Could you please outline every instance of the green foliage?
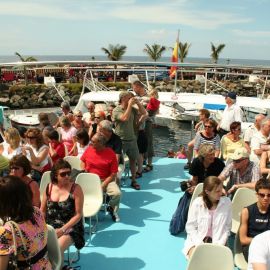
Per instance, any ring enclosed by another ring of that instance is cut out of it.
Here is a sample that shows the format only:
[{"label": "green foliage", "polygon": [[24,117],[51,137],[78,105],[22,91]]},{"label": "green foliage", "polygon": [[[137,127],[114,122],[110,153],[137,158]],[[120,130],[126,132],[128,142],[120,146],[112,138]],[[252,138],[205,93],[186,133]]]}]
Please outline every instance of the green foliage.
[{"label": "green foliage", "polygon": [[109,60],[113,61],[117,61],[121,60],[122,56],[125,54],[127,47],[124,45],[117,44],[115,45],[109,44],[108,48],[104,48],[104,47],[101,48],[105,53],[107,56]]},{"label": "green foliage", "polygon": [[184,43],[179,42],[179,58],[181,63],[183,63],[185,58],[187,57],[189,49],[191,45],[192,44]]},{"label": "green foliage", "polygon": [[211,41],[211,52],[212,50],[211,57],[212,59],[215,64],[217,63],[219,58],[219,54],[221,53],[225,46],[225,44],[220,44],[216,47]]},{"label": "green foliage", "polygon": [[83,84],[81,83],[72,83],[68,84],[61,84],[70,91],[72,95],[80,95],[82,90]]},{"label": "green foliage", "polygon": [[145,45],[145,49],[144,47],[143,52],[145,52],[150,58],[151,59],[156,62],[157,60],[161,58],[162,54],[165,52],[166,48],[167,47],[157,44],[150,45],[146,44]]}]

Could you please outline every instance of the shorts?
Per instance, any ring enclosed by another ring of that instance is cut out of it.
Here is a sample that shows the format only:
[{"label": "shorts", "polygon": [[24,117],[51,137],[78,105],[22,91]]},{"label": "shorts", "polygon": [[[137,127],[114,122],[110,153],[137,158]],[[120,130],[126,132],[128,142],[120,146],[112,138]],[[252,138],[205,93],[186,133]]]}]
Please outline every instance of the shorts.
[{"label": "shorts", "polygon": [[137,160],[139,156],[139,152],[136,139],[132,140],[130,140],[128,141],[122,140],[122,147],[124,154],[126,154],[130,160]]}]

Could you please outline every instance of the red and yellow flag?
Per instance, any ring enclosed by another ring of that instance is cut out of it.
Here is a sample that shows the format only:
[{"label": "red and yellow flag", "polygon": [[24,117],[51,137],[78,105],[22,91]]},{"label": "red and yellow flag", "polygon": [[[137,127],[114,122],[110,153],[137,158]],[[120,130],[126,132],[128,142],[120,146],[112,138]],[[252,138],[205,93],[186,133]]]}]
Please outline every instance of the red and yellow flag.
[{"label": "red and yellow flag", "polygon": [[[176,42],[174,47],[172,56],[171,61],[177,63],[178,61],[178,57],[179,53],[178,55],[179,45],[179,31],[178,34]],[[170,77],[170,78],[174,78],[175,77],[176,69],[177,71],[177,66],[171,66],[169,73]]]}]

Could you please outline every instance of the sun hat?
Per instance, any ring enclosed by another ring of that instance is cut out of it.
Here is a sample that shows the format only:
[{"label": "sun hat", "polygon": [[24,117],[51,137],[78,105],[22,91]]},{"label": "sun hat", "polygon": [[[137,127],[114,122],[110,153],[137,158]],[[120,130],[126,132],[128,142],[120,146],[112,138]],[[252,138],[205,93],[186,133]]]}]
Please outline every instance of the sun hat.
[{"label": "sun hat", "polygon": [[245,158],[249,158],[249,154],[246,148],[242,147],[237,149],[236,149],[232,156],[232,160],[239,160]]}]

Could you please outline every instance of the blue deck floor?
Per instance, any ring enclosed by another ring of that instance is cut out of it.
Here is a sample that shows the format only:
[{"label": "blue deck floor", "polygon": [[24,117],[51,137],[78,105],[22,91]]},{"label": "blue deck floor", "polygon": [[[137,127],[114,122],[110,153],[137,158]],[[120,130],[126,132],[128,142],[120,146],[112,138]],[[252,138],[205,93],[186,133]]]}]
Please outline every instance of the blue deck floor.
[{"label": "blue deck floor", "polygon": [[154,162],[154,170],[145,174],[138,181],[141,185],[141,191],[132,190],[129,186],[131,180],[127,180],[126,185],[122,189],[123,196],[119,212],[121,220],[119,223],[113,223],[109,215],[104,216],[104,212],[99,213],[100,222],[99,223],[98,232],[92,236],[91,244],[81,250],[81,258],[78,264],[84,269],[99,270],[107,269],[114,270],[126,269],[131,270],[144,269],[148,270],[181,269],[186,269],[186,261],[181,251],[183,245],[185,234],[181,236],[171,236],[168,229],[170,220],[179,200],[180,195],[179,180],[188,177],[183,168],[185,161],[181,160],[164,158],[156,158]]}]

